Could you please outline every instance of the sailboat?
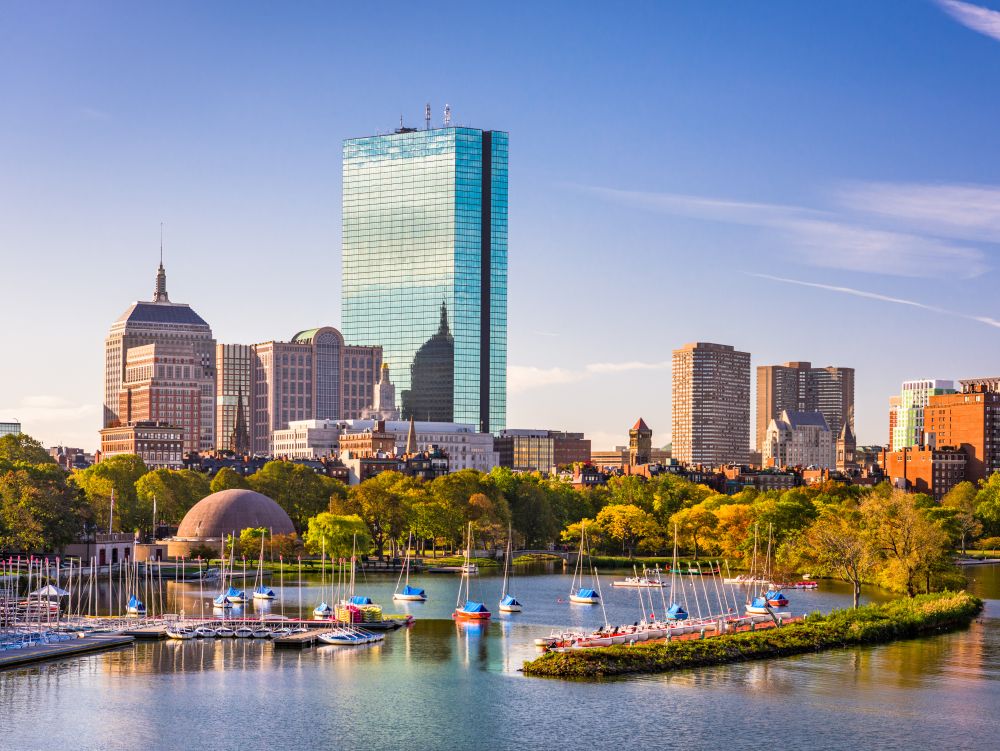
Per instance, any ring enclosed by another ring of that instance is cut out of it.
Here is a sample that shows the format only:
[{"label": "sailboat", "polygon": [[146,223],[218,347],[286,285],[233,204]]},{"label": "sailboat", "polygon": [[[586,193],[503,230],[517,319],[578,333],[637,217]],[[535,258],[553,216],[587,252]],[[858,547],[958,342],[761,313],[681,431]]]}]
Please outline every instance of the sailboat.
[{"label": "sailboat", "polygon": [[313,611],[313,616],[319,618],[326,618],[331,616],[333,612],[333,608],[326,602],[325,564],[326,560],[325,553],[325,537],[322,541],[321,576],[321,593],[322,601]]},{"label": "sailboat", "polygon": [[257,577],[257,584],[253,592],[252,596],[254,600],[272,600],[276,597],[274,591],[270,588],[265,586],[263,582],[263,564],[264,536],[262,535]]},{"label": "sailboat", "polygon": [[[233,607],[227,596],[227,592],[222,592],[213,599],[213,608],[222,609],[228,609]],[[221,547],[220,556],[222,569],[221,572],[221,583],[224,588],[226,580],[225,575],[225,559],[224,538]]]},{"label": "sailboat", "polygon": [[[470,599],[470,571],[469,567],[472,544],[472,522],[468,523],[468,539],[465,554],[465,563],[462,573],[462,582],[460,586],[456,603],[456,608],[453,614],[454,619],[472,621],[484,621],[491,618],[491,614],[484,604]],[[465,601],[463,605],[463,588]]]},{"label": "sailboat", "polygon": [[[670,587],[672,600],[676,595],[675,578],[678,568],[678,554],[677,531],[677,526],[675,523],[674,528],[674,540],[673,555],[671,567],[671,580]],[[666,611],[666,617],[668,621],[683,621],[688,619],[689,615],[686,609],[677,602],[672,602]],[[686,601],[687,597],[685,590],[684,598]]]},{"label": "sailboat", "polygon": [[[403,568],[397,581],[396,590],[393,595],[393,600],[404,601],[415,601],[422,602],[427,600],[427,596],[424,589],[410,586],[409,581],[411,556],[410,551],[413,539],[412,531],[410,533],[404,558]],[[400,591],[400,583],[404,583],[403,589]]]},{"label": "sailboat", "polygon": [[146,608],[141,599],[134,595],[131,595],[128,601],[127,608],[127,615],[146,616]]},{"label": "sailboat", "polygon": [[[600,597],[598,592],[594,587],[588,588],[583,587],[583,580],[584,576],[583,561],[585,555],[589,558],[586,545],[585,523],[581,522],[581,539],[577,562],[569,596],[570,602],[581,604],[600,604]],[[592,577],[596,585],[596,574],[592,573]]]},{"label": "sailboat", "polygon": [[[745,607],[745,612],[749,615],[770,615],[770,599],[781,592],[765,591],[762,589],[759,594],[751,599],[749,593]],[[768,544],[763,573],[760,579],[763,582],[768,582],[770,578],[771,535],[771,531],[769,527]],[[755,527],[755,537],[754,552],[751,576],[755,575],[757,552],[756,525]]]},{"label": "sailboat", "polygon": [[523,608],[522,604],[509,592],[509,587],[512,571],[511,567],[512,549],[512,528],[509,524],[507,547],[505,555],[504,577],[501,597],[498,608],[501,612],[507,612],[511,613],[522,612]]}]

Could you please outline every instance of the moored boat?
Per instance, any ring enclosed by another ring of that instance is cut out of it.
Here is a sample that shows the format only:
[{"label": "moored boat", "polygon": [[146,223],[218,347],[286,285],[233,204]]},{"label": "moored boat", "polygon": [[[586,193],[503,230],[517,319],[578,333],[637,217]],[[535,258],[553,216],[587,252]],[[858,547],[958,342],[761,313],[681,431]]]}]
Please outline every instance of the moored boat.
[{"label": "moored boat", "polygon": [[773,590],[767,592],[765,595],[768,605],[775,607],[784,607],[788,606],[789,602],[788,598],[779,590]]},{"label": "moored boat", "polygon": [[195,637],[200,638],[213,638],[219,635],[216,629],[206,626],[199,626],[194,629]]},{"label": "moored boat", "polygon": [[188,627],[180,625],[174,625],[166,627],[166,634],[168,638],[178,640],[186,640],[194,638],[195,634],[194,630]]},{"label": "moored boat", "polygon": [[252,638],[253,636],[254,629],[248,626],[240,626],[235,629],[235,634],[236,638]]},{"label": "moored boat", "polygon": [[569,595],[570,602],[581,604],[600,604],[600,599],[599,595],[594,589],[586,588],[580,588]]},{"label": "moored boat", "polygon": [[[392,599],[398,601],[407,601],[422,602],[427,600],[426,592],[421,588],[412,587],[409,582],[411,557],[410,550],[413,540],[413,535],[411,531],[410,533],[404,557],[404,563],[397,582],[396,588]],[[405,584],[400,590],[400,583]]]},{"label": "moored boat", "polygon": [[261,585],[256,588],[253,593],[253,599],[258,600],[272,600],[275,598],[275,594],[273,590],[265,586]]},{"label": "moored boat", "polygon": [[235,636],[235,631],[231,628],[227,626],[223,625],[215,629],[216,636],[222,638],[231,638]]},{"label": "moored boat", "polygon": [[129,599],[127,606],[127,615],[146,616],[146,608],[143,602],[136,596],[132,595]]},{"label": "moored boat", "polygon": [[[478,602],[471,599],[470,586],[470,570],[462,572],[462,581],[460,585],[455,609],[453,613],[453,618],[465,621],[485,621],[491,619],[491,613],[482,602]],[[465,554],[465,562],[468,567],[473,542],[472,531],[472,523],[469,521]],[[461,604],[464,598],[465,603]]]}]

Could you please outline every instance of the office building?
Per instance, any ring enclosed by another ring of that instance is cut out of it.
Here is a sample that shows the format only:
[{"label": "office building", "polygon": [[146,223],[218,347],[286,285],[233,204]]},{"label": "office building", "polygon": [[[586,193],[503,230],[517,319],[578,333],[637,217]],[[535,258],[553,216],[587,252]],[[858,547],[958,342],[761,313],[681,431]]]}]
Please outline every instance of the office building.
[{"label": "office building", "polygon": [[[129,349],[153,344],[168,345],[175,349],[186,348],[189,353],[188,373],[188,378],[196,381],[200,390],[198,417],[181,427],[187,432],[184,438],[185,445],[200,450],[211,450],[215,445],[215,344],[210,326],[189,305],[171,302],[167,293],[166,274],[161,260],[157,273],[153,300],[135,302],[112,326],[105,342],[105,365],[103,423],[104,427],[118,426],[127,421],[122,414],[127,405],[120,404],[121,397],[129,394],[124,388]],[[149,418],[155,421],[161,418],[152,410]],[[170,378],[164,365],[164,372],[155,375]],[[193,368],[200,371],[195,378]]]},{"label": "office building", "polygon": [[954,394],[955,390],[953,380],[919,379],[903,382],[895,417],[893,430],[890,443],[892,450],[897,450],[910,446],[925,444],[924,429],[924,410],[932,396]]},{"label": "office building", "polygon": [[795,361],[777,365],[757,366],[756,403],[756,450],[762,452],[763,439],[771,421],[780,417],[783,411],[822,413],[832,435],[838,437],[846,421],[854,431],[854,393],[855,373],[853,368],[843,367],[813,367],[810,362]]},{"label": "office building", "polygon": [[313,420],[339,420],[357,418],[371,404],[377,375],[382,363],[381,347],[345,345],[341,332],[331,327],[321,327],[297,333],[290,342],[271,341],[254,345],[251,364],[250,437],[253,454],[264,455],[273,454],[272,432],[286,430],[292,421]]},{"label": "office building", "polygon": [[[485,473],[500,464],[494,446],[494,438],[491,434],[477,432],[475,425],[417,420],[413,422],[414,446],[408,446],[411,423],[407,421],[388,421],[381,421],[381,431],[392,436],[394,440],[394,452],[397,457],[409,453],[429,451],[433,446],[439,448],[447,455],[450,471],[455,472],[464,469],[473,469]],[[374,430],[379,421],[369,419],[340,421],[339,425],[342,432],[354,433]]]},{"label": "office building", "polygon": [[402,419],[473,424],[482,432],[500,432],[506,425],[507,296],[507,184],[508,138],[505,132],[447,126],[423,130],[402,127],[394,133],[346,140],[343,147],[343,184],[342,323],[345,336],[353,342],[382,346],[399,394]]},{"label": "office building", "polygon": [[138,455],[149,469],[180,469],[183,465],[183,456],[188,433],[182,429],[167,423],[151,421],[140,421],[132,424],[105,428],[100,431],[101,447],[101,461],[120,454],[131,454]]},{"label": "office building", "polygon": [[554,451],[554,440],[549,431],[543,430],[509,429],[502,432],[495,438],[494,443],[500,466],[507,467],[520,472],[540,472],[548,474],[556,471]]},{"label": "office building", "polygon": [[[822,412],[803,412],[784,410],[779,417],[771,420],[765,435],[762,447],[762,463],[764,467],[784,468],[789,467],[830,469],[835,466],[836,461],[833,437]],[[849,428],[849,423],[845,422],[845,426]]]},{"label": "office building", "polygon": [[251,370],[253,362],[253,349],[250,345],[234,344],[218,344],[216,348],[216,423],[217,449],[231,451],[238,455],[245,455],[251,451],[249,423],[251,392]]},{"label": "office building", "polygon": [[18,434],[22,432],[22,427],[20,422],[16,421],[2,421],[0,424],[0,435],[13,434]]},{"label": "office building", "polygon": [[710,466],[729,464],[747,464],[749,459],[750,423],[750,353],[735,350],[732,346],[699,342],[688,344],[674,351],[672,357],[672,457],[684,464]]},{"label": "office building", "polygon": [[1000,471],[1000,377],[960,380],[961,391],[957,393],[939,393],[930,395],[924,411],[922,430],[926,431],[925,444],[928,449],[954,449],[962,452],[966,459],[964,478],[975,483],[988,479],[994,472]]},{"label": "office building", "polygon": [[951,448],[936,448],[916,445],[904,447],[886,454],[885,476],[893,486],[910,492],[925,493],[939,501],[956,485],[966,479],[967,456],[963,451]]},{"label": "office building", "polygon": [[338,422],[331,420],[297,420],[290,421],[287,429],[274,431],[272,435],[273,452],[275,456],[292,460],[299,459],[313,460],[336,455],[339,449],[339,441],[340,431]]},{"label": "office building", "polygon": [[591,439],[586,439],[583,433],[558,431],[548,431],[553,440],[553,458],[554,464],[557,468],[570,467],[578,463],[586,463],[590,461],[591,447]]}]

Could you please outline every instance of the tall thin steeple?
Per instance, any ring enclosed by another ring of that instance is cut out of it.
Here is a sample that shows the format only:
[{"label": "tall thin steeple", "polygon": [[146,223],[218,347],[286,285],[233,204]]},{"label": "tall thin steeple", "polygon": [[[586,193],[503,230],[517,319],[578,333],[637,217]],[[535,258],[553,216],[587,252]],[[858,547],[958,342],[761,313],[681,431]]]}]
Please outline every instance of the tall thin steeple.
[{"label": "tall thin steeple", "polygon": [[163,223],[161,222],[160,262],[157,273],[155,289],[153,301],[159,303],[168,303],[169,301],[166,284],[166,276],[163,261]]},{"label": "tall thin steeple", "polygon": [[441,335],[449,335],[450,331],[448,321],[447,309],[445,301],[442,301],[440,313],[440,318],[438,334]]},{"label": "tall thin steeple", "polygon": [[411,414],[409,428],[407,438],[405,453],[409,455],[414,455],[417,451],[417,442],[414,417]]}]

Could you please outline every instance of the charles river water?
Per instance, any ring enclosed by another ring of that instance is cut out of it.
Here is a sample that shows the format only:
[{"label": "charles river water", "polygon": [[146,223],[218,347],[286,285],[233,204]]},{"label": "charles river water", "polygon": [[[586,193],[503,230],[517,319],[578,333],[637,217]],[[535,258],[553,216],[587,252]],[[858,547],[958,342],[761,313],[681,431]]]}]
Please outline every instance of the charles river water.
[{"label": "charles river water", "polygon": [[[486,574],[473,581],[472,594],[494,610],[494,621],[485,627],[458,626],[450,619],[460,579],[452,574],[424,574],[411,582],[428,590],[428,603],[392,604],[395,576],[360,576],[356,591],[382,603],[387,612],[410,612],[418,619],[412,627],[389,634],[381,644],[358,647],[327,646],[301,651],[276,649],[267,641],[233,639],[147,642],[129,648],[0,673],[0,748],[4,751],[119,749],[365,749],[462,749],[672,749],[1000,749],[1000,565],[969,567],[969,589],[988,601],[984,614],[969,630],[875,647],[603,682],[575,682],[525,678],[518,669],[537,653],[532,640],[562,626],[598,626],[604,619],[599,607],[567,604],[570,577],[553,567],[514,578],[513,591],[526,605],[521,615],[496,613],[502,577]],[[332,595],[312,576],[300,588],[287,573],[282,588],[276,575],[270,585],[281,591],[271,610],[292,616]],[[818,592],[789,592],[794,614],[848,605],[849,593],[843,585],[825,581]],[[614,576],[601,576],[610,622],[632,622],[641,615],[636,591],[609,587]],[[164,586],[164,607],[196,616],[202,606],[197,583]],[[887,593],[864,591],[864,601],[887,599]]]}]

